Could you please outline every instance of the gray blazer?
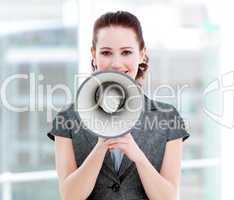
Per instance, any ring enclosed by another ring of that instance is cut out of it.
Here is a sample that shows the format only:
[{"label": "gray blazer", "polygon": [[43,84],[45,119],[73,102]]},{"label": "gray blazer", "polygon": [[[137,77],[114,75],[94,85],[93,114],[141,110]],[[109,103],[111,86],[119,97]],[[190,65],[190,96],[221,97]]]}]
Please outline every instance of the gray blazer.
[{"label": "gray blazer", "polygon": [[[145,109],[141,118],[131,131],[131,133],[135,141],[158,172],[160,172],[161,167],[167,141],[179,138],[187,139],[190,135],[185,129],[183,120],[177,111],[172,105],[152,100],[145,96]],[[124,155],[118,172],[115,171],[113,162],[109,150],[105,156],[104,161],[96,182],[94,189],[87,199],[90,200],[131,200],[148,199],[143,187],[134,162],[133,162]],[[77,166],[81,165],[94,147],[98,138],[94,135],[91,134],[81,126],[79,124],[79,119],[74,109],[74,104],[70,104],[68,107],[59,112],[53,121],[53,125],[51,131],[47,134],[50,139],[54,140],[54,135],[71,138],[72,140]],[[58,116],[60,120],[64,118],[64,124],[58,122]],[[162,119],[164,126],[158,124]],[[166,121],[170,125],[164,125]]]}]

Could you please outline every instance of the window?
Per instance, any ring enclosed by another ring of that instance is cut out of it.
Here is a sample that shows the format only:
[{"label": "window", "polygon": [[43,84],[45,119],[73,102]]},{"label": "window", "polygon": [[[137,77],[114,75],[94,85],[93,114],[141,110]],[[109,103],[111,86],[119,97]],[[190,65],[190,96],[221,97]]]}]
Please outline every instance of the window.
[{"label": "window", "polygon": [[[191,135],[184,145],[180,194],[180,200],[194,199],[207,200],[226,200],[231,190],[231,184],[228,180],[234,162],[230,160],[233,142],[233,137],[229,137],[220,125],[204,112],[204,109],[211,110],[218,114],[222,109],[220,105],[221,100],[216,93],[204,97],[204,91],[210,83],[217,79],[223,66],[233,66],[225,61],[232,61],[232,57],[225,52],[233,52],[232,42],[231,21],[227,26],[221,27],[219,14],[214,10],[219,10],[219,5],[215,3],[191,0],[181,2],[170,0],[151,0],[147,1],[137,0],[96,1],[92,0],[81,1],[69,0],[64,1],[54,0],[41,1],[37,0],[32,1],[24,0],[20,2],[13,0],[9,2],[3,0],[0,4],[0,66],[1,92],[3,88],[3,83],[8,78],[18,75],[8,86],[6,92],[6,98],[9,104],[20,109],[31,104],[35,111],[13,112],[5,106],[0,108],[0,199],[6,200],[49,199],[59,199],[56,174],[54,168],[54,144],[47,139],[46,133],[56,112],[51,106],[45,103],[48,95],[48,91],[58,84],[65,84],[71,93],[71,97],[74,98],[75,89],[75,74],[90,71],[90,53],[92,26],[95,18],[107,11],[118,10],[127,10],[137,15],[142,23],[144,37],[147,45],[150,61],[150,67],[145,81],[144,88],[147,95],[160,101],[174,104],[182,116]],[[51,103],[59,109],[70,100],[65,98],[63,89],[55,89]],[[222,27],[224,31],[226,40],[222,51],[220,36]],[[227,9],[232,7],[225,1],[225,8],[229,14],[233,12]],[[234,18],[225,16],[227,21]],[[35,82],[36,94],[32,87]],[[37,191],[43,191],[40,195]]]}]

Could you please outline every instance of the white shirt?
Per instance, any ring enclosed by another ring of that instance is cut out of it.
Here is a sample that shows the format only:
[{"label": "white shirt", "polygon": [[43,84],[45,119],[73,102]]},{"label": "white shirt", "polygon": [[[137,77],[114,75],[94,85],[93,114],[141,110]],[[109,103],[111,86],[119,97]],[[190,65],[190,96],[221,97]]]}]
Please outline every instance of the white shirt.
[{"label": "white shirt", "polygon": [[111,157],[114,163],[114,167],[116,171],[117,172],[118,172],[122,161],[123,155],[122,151],[119,149],[116,148],[111,150],[110,149]]}]

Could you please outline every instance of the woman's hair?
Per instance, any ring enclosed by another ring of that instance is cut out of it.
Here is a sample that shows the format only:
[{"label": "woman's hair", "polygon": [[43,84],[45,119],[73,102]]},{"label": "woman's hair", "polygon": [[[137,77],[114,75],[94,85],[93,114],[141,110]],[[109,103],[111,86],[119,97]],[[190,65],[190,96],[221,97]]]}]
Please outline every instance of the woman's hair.
[{"label": "woman's hair", "polygon": [[[115,12],[109,12],[102,15],[94,22],[93,33],[92,46],[95,50],[97,41],[97,35],[98,31],[102,28],[113,26],[119,26],[132,29],[135,33],[136,34],[139,45],[140,50],[144,50],[142,49],[145,48],[145,43],[143,37],[141,25],[139,21],[136,16],[128,12],[124,11],[119,11]],[[139,64],[138,71],[136,76],[136,80],[139,79],[143,79],[146,71],[148,68],[148,56],[145,56],[144,61],[144,62]],[[92,65],[92,69],[93,71],[97,68],[93,63],[93,59],[91,63]]]}]

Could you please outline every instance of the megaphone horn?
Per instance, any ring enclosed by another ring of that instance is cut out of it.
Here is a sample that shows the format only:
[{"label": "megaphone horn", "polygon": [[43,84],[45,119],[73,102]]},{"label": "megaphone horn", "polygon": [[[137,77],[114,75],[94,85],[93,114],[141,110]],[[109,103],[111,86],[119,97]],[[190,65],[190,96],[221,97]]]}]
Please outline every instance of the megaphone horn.
[{"label": "megaphone horn", "polygon": [[144,96],[142,90],[135,80],[131,78],[131,77],[124,73],[110,70],[106,71],[100,71],[94,73],[84,81],[78,89],[76,96],[75,108],[77,112],[78,116],[83,127],[89,132],[97,136],[107,138],[114,137],[118,137],[130,132],[134,126],[141,116],[143,111],[144,105]]}]

